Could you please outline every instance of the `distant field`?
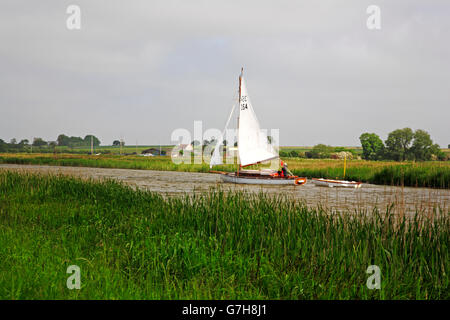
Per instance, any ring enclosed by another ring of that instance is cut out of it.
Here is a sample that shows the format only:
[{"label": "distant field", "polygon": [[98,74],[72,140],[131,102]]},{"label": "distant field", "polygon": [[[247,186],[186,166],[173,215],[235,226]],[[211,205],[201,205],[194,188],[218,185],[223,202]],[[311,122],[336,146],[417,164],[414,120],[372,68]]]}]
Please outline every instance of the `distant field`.
[{"label": "distant field", "polygon": [[[286,160],[290,169],[295,175],[309,177],[317,177],[346,179],[377,184],[390,185],[444,188],[450,188],[450,161],[407,162],[348,160],[345,176],[343,170],[345,161],[328,159],[310,159],[288,158]],[[99,155],[49,154],[8,154],[0,154],[0,163],[49,165],[88,167],[115,168],[174,171],[199,172],[210,172],[208,163],[196,164],[175,164],[169,156],[144,157],[133,155],[126,156],[114,155]],[[236,170],[236,165],[222,165],[214,167],[214,170],[230,172]]]},{"label": "distant field", "polygon": [[[122,153],[125,154],[137,153],[140,154],[144,150],[151,148],[158,149],[158,151],[161,146],[161,150],[168,152],[173,149],[174,145],[127,145],[122,147]],[[91,148],[88,146],[76,147],[56,146],[55,151],[58,153],[64,153],[87,154],[91,152]],[[120,154],[120,150],[121,150],[119,146],[100,146],[94,147],[94,153],[105,153]],[[293,151],[302,152],[311,151],[313,147],[311,146],[281,146],[279,150],[287,152]],[[26,152],[41,153],[50,153],[54,150],[50,147],[27,147]],[[345,149],[354,151],[357,153],[362,153],[362,148],[353,146],[344,146]]]},{"label": "distant field", "polygon": [[[133,153],[137,152],[139,155],[143,151],[150,148],[159,149],[161,148],[162,151],[167,151],[171,150],[174,146],[160,145],[162,146],[156,145],[141,145],[135,146],[131,145],[127,145],[122,147],[122,153],[125,154]],[[72,148],[64,147],[59,147],[59,146],[55,148],[57,152],[65,153],[69,153],[72,151],[78,153],[90,153],[92,148],[88,147],[76,147]],[[94,148],[94,153],[99,153],[106,152],[115,154],[119,154],[121,150],[120,146],[99,146]]]}]

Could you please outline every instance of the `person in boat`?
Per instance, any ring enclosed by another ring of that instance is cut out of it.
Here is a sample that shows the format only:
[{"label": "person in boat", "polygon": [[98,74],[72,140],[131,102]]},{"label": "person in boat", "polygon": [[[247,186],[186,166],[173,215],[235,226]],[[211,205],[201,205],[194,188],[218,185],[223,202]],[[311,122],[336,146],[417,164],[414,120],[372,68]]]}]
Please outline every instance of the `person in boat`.
[{"label": "person in boat", "polygon": [[278,176],[283,178],[287,178],[290,175],[287,167],[287,164],[282,161],[281,162],[281,169],[282,170],[278,171]]},{"label": "person in boat", "polygon": [[287,164],[285,163],[284,162],[281,169],[282,173],[282,177],[287,177],[289,176],[288,167],[287,169]]}]

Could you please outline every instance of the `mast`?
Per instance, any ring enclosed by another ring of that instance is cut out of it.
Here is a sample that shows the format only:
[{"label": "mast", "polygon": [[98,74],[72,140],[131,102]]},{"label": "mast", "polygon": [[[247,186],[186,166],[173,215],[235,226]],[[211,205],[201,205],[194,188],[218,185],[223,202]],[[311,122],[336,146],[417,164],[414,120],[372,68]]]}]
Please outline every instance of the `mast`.
[{"label": "mast", "polygon": [[[243,67],[241,67],[241,73],[239,77],[239,109],[240,111],[241,95],[241,85],[243,73]],[[238,153],[238,161],[237,176],[239,176],[240,169],[239,152]],[[238,133],[239,131],[239,116],[238,114],[237,121],[237,125]],[[239,142],[238,143],[238,149],[239,147]],[[239,137],[239,133],[238,134]],[[239,141],[239,139],[237,140]]]}]

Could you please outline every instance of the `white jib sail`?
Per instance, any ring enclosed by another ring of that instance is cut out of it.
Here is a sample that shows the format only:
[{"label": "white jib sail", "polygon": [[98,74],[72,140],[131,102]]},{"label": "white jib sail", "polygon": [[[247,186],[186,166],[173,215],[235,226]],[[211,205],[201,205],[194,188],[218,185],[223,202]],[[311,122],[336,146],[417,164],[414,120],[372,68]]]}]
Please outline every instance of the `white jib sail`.
[{"label": "white jib sail", "polygon": [[218,165],[223,164],[223,157],[220,153],[220,149],[221,149],[223,144],[224,134],[228,126],[231,119],[236,105],[234,104],[231,111],[225,126],[224,130],[219,138],[219,139],[216,145],[212,156],[210,162],[210,167],[211,169],[214,165]]},{"label": "white jib sail", "polygon": [[239,123],[238,146],[240,165],[245,166],[273,159],[278,157],[278,154],[273,150],[272,146],[268,143],[267,134],[261,131],[260,126],[252,106],[250,100],[243,77],[241,75],[241,87]]}]

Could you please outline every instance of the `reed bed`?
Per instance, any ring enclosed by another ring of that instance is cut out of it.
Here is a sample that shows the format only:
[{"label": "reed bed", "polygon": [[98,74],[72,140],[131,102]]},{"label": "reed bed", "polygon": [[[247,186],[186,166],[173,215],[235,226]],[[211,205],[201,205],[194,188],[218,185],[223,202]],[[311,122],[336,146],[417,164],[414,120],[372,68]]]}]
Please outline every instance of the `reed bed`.
[{"label": "reed bed", "polygon": [[[450,231],[449,212],[443,212],[432,221],[417,214],[410,222],[404,219],[395,222],[390,210],[341,214],[306,207],[303,203],[283,197],[269,197],[265,194],[225,193],[215,189],[203,194],[166,199],[155,193],[134,189],[113,181],[91,181],[70,177],[1,171],[0,177],[0,298],[5,299],[450,299],[448,274],[450,261],[449,251]],[[366,287],[368,265],[378,265],[381,270],[381,290],[371,290]],[[78,265],[81,269],[81,290],[66,289],[68,265]]]}]

